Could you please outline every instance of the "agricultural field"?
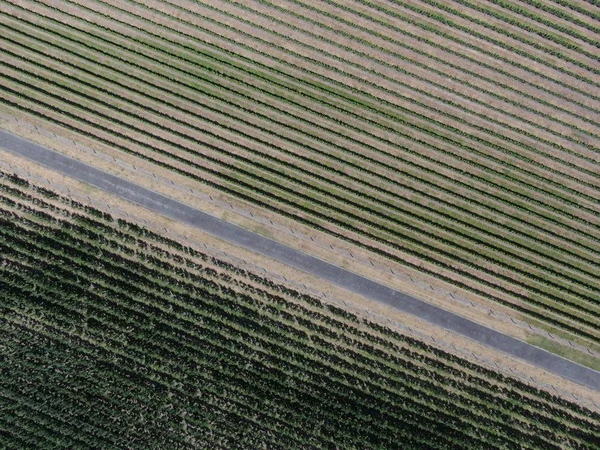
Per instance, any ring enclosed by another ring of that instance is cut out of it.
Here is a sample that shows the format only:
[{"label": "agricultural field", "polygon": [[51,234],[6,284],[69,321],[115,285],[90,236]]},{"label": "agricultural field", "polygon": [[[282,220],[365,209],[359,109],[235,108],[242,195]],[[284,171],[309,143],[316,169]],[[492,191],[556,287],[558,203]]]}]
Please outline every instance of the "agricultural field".
[{"label": "agricultural field", "polygon": [[[600,4],[594,0],[145,0],[0,0],[0,128],[7,116],[74,146],[57,150],[161,194],[159,182],[216,200],[260,217],[260,233],[382,284],[401,274],[421,289],[422,297],[455,313],[593,368],[600,368]],[[60,193],[8,170],[0,150],[0,448],[205,449],[600,449],[600,402],[577,397],[583,384],[566,396],[542,380],[549,375],[533,365],[525,383],[512,369],[502,372],[496,358],[480,364],[469,343],[459,350],[451,339],[443,347],[430,321],[432,344],[393,327],[389,317],[354,313],[276,280],[266,269],[260,275],[149,226]],[[313,241],[284,240],[279,224]],[[436,291],[450,293],[464,296],[462,307]],[[201,209],[179,193],[173,199]],[[317,251],[313,234],[326,249]]]},{"label": "agricultural field", "polygon": [[600,414],[465,360],[246,271],[128,221],[122,220],[9,174],[0,173],[1,322],[2,366],[0,380],[0,447],[8,449],[45,448],[168,448],[249,449],[268,448],[489,449],[494,448],[595,449],[600,439]]},{"label": "agricultural field", "polygon": [[0,2],[0,108],[52,123],[194,181],[302,225],[334,236],[399,266],[414,269],[542,323],[548,328],[590,346],[600,345],[599,196],[600,103],[598,47],[600,9],[591,1],[383,1],[221,0],[215,3],[186,0],[48,0],[9,0]]}]

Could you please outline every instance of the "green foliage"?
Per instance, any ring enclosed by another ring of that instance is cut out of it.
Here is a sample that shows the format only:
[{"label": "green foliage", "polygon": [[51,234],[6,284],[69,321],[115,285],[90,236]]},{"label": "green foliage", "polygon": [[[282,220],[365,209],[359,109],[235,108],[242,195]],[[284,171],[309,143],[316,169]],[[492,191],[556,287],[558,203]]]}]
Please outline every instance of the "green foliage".
[{"label": "green foliage", "polygon": [[2,186],[9,197],[0,197],[0,216],[13,218],[0,226],[0,284],[0,315],[3,358],[0,362],[0,442],[18,443],[21,448],[216,448],[239,449],[274,448],[448,449],[505,447],[560,448],[561,444],[590,449],[599,437],[600,415],[388,329],[247,272],[132,223],[101,216],[82,205],[72,215],[60,206],[66,200],[52,195],[52,203],[36,203],[37,188],[14,184],[5,176]]},{"label": "green foliage", "polygon": [[[597,248],[595,193],[597,172],[577,162],[595,163],[595,157],[512,125],[467,109],[459,102],[433,96],[424,89],[414,90],[436,101],[430,105],[356,76],[339,64],[348,60],[278,33],[278,37],[324,56],[323,61],[269,42],[275,56],[252,46],[265,41],[243,31],[244,43],[215,32],[214,26],[233,31],[234,27],[202,15],[215,7],[203,4],[197,12],[160,0],[162,5],[182,13],[177,17],[135,1],[116,6],[100,0],[77,7],[120,26],[116,29],[77,15],[64,6],[38,2],[34,12],[25,4],[13,5],[20,13],[18,19],[3,11],[7,62],[3,66],[2,102],[209,186],[362,247],[387,258],[493,300],[595,342],[599,312],[597,302],[598,277],[594,270]],[[391,14],[385,29],[389,42],[400,46],[403,33],[429,46],[436,44],[428,32],[420,36],[403,31],[399,23],[409,23],[478,52],[484,48],[447,34],[444,27],[432,27],[399,14]],[[403,79],[427,80],[378,58],[377,63],[403,76],[389,76],[369,67],[364,70],[404,89],[412,86]],[[443,16],[409,4],[415,15],[451,23],[454,11],[446,8]],[[464,112],[511,132],[496,132],[489,126],[475,124],[449,109]],[[207,41],[227,43],[256,55],[256,60]],[[565,139],[563,133],[529,120],[528,125]],[[381,15],[358,14],[379,30]],[[542,78],[580,93],[577,87],[536,72]],[[369,93],[338,80],[340,75],[369,88]],[[467,81],[464,85],[490,96],[496,94]],[[227,18],[252,26],[249,20],[224,12]],[[353,6],[324,2],[358,15]],[[191,28],[211,38],[205,41],[185,31]],[[464,95],[452,87],[435,85],[453,95]],[[89,210],[94,219],[107,219],[99,211]],[[260,12],[261,17],[280,24],[275,16]],[[535,87],[522,78],[512,77],[518,83]],[[337,46],[360,56],[365,55],[349,47]],[[312,25],[334,30],[316,19]],[[365,38],[360,43],[382,51]],[[261,59],[267,57],[276,63],[272,68]],[[577,106],[592,112],[590,107],[573,100]],[[288,56],[307,64],[289,63]],[[397,58],[400,53],[388,50],[386,54]],[[510,67],[499,72],[510,78]],[[570,102],[560,91],[556,98]],[[310,10],[321,15],[319,8],[311,5]],[[262,113],[248,105],[261,105]],[[38,61],[51,61],[48,68]],[[77,221],[86,226],[86,216]]]}]

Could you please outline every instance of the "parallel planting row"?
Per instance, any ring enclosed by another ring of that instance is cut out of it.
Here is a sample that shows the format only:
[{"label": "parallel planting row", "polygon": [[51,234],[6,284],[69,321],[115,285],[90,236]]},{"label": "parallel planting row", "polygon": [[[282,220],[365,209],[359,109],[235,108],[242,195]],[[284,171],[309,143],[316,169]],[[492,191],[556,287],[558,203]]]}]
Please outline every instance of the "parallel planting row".
[{"label": "parallel planting row", "polygon": [[281,448],[526,449],[594,448],[600,438],[600,415],[454,356],[245,271],[152,232],[29,183],[14,175],[0,174],[0,331],[3,357],[0,361],[0,447],[5,448],[219,448],[234,449]]},{"label": "parallel planting row", "polygon": [[[29,113],[324,232],[346,240],[393,261],[437,277],[596,343],[600,341],[599,155],[600,115],[594,47],[595,25],[581,12],[511,2],[475,3],[465,0],[454,6],[447,2],[308,2],[289,0],[274,5],[265,0],[198,3],[185,0],[75,0],[48,2],[14,0],[0,3],[0,49],[5,60],[0,68],[0,100],[7,108]],[[548,24],[548,14],[561,18]]]}]

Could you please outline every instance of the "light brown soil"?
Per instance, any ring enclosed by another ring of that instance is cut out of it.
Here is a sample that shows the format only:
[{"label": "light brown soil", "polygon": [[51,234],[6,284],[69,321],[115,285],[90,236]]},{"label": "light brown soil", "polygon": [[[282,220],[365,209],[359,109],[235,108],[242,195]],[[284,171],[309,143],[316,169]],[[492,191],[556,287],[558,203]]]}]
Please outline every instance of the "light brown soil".
[{"label": "light brown soil", "polygon": [[[340,42],[345,45],[350,46],[356,49],[363,49],[365,52],[366,46],[361,46],[361,44],[353,40],[347,38],[341,39],[338,34],[331,33],[320,29],[319,35],[323,35]],[[287,23],[291,23],[304,30],[308,27],[311,26],[309,22],[303,22],[289,15],[288,20],[283,20]],[[384,55],[378,52],[375,56],[379,56],[379,59],[388,62],[392,59],[388,55]],[[373,61],[371,60],[366,60],[365,58],[355,59],[359,64],[368,65]],[[444,82],[449,85],[453,83],[443,77],[436,76],[437,81],[443,84]],[[467,93],[475,98],[480,94],[475,91],[473,91],[469,94],[468,91],[457,88],[459,92]],[[408,70],[418,70],[410,64],[402,62],[402,67]],[[421,76],[426,77],[426,78],[431,76],[427,70],[418,69]],[[348,52],[341,52],[339,49],[335,54],[339,56],[346,55],[350,58],[353,56]],[[523,101],[523,97],[515,94],[511,99],[519,102]],[[304,36],[303,41],[311,43],[312,45],[316,45],[315,40],[313,39],[309,39]],[[549,113],[554,109],[545,109],[545,107],[540,108],[540,104],[537,104],[537,109]],[[496,101],[488,97],[483,100],[487,103],[491,104]],[[494,85],[490,85],[492,91],[497,92],[499,88],[495,83]],[[459,72],[454,73],[452,68],[451,70],[444,70],[449,74],[457,75]],[[506,110],[510,110],[511,106],[504,104],[501,107]],[[536,123],[543,123],[540,117],[535,116]],[[555,132],[558,129],[556,124],[553,122],[552,128]],[[286,17],[282,17],[277,9],[277,18],[286,19]],[[257,4],[252,3],[252,9],[259,9]],[[594,130],[596,133],[600,131],[595,127],[591,126],[590,130]],[[274,13],[268,9],[270,8],[263,7],[263,11]],[[232,13],[239,15],[240,10],[232,10]],[[267,27],[269,21],[262,20]],[[226,4],[218,7],[221,8],[225,8]],[[269,28],[275,28],[272,24]],[[478,82],[478,86],[484,87]],[[533,115],[528,118],[533,119]],[[579,125],[582,125],[584,122]],[[585,127],[587,127],[586,123]]]},{"label": "light brown soil", "polygon": [[[483,21],[488,25],[494,26],[515,36],[535,43],[550,52],[558,52],[566,57],[582,63],[589,67],[598,67],[598,61],[575,49],[570,49],[551,40],[542,38],[537,34],[524,29],[520,27],[470,8],[461,7],[460,12],[467,14],[469,18],[477,19]],[[594,55],[598,51],[592,45],[581,41],[577,42],[567,34],[544,25],[521,17],[516,17],[520,22],[524,22],[535,29],[552,33],[571,43],[576,45],[584,52]],[[531,45],[523,43],[515,39],[507,38],[504,34],[492,31],[487,26],[477,25],[477,29],[489,36],[500,40],[504,37],[503,42],[508,43],[516,48],[521,48],[530,54],[545,57],[549,56],[547,52],[537,49]],[[565,64],[561,57],[551,56],[556,61],[554,66],[567,69],[593,80],[589,72],[572,63]],[[451,16],[453,21],[464,26],[473,27],[473,21],[466,19],[460,19],[456,16]],[[442,11],[428,5],[424,2],[419,2],[420,7],[429,11]],[[491,10],[498,11],[502,9],[486,3],[485,7]],[[528,5],[527,9],[536,9]],[[577,73],[574,68],[579,69]],[[444,13],[449,16],[449,13]]]},{"label": "light brown soil", "polygon": [[[525,9],[527,12],[561,27],[567,28],[584,36],[588,35],[591,32],[586,28],[540,9],[524,3],[520,5],[515,2],[509,2],[518,7]],[[537,28],[546,30],[558,36],[560,36],[572,42],[577,45],[582,45],[589,51],[589,44],[567,33],[560,31],[555,28],[546,25],[534,19],[519,14],[517,19]],[[593,26],[597,28],[597,23],[595,23],[588,17],[570,9],[562,7],[556,4],[552,4],[551,7],[560,9],[567,14]],[[503,14],[508,14],[511,10],[497,6],[490,2],[477,0],[472,3],[485,7]]]},{"label": "light brown soil", "polygon": [[[581,186],[577,183],[573,183],[570,181],[566,180],[565,183],[568,185],[572,185],[575,189],[579,189]],[[549,163],[546,161],[547,164],[551,166],[556,166],[556,162],[549,162]],[[568,168],[565,170],[569,171],[573,170]],[[536,168],[533,168],[534,172],[536,171]],[[504,156],[503,154],[504,158],[506,158],[505,154]],[[542,160],[542,163],[546,162]],[[517,162],[521,164],[523,163],[521,162]],[[593,167],[595,166],[591,166],[589,167]],[[546,175],[547,177],[547,174],[543,174]],[[584,175],[583,175],[584,177],[586,176]],[[563,181],[565,180],[560,180]]]},{"label": "light brown soil", "polygon": [[[245,1],[240,3],[246,4],[253,11],[259,11],[267,14],[275,20],[282,20],[286,25],[291,24],[299,28],[301,32],[293,28],[289,28],[259,15],[250,13],[246,9],[237,8],[226,2],[218,4],[217,8],[260,25],[270,30],[274,30],[336,56],[358,64],[361,66],[410,83],[421,83],[411,77],[407,77],[382,63],[386,63],[417,76],[444,86],[446,89],[429,87],[427,91],[461,103],[461,97],[449,91],[451,90],[517,115],[531,120],[535,120],[538,125],[551,126],[554,131],[571,135],[572,129],[548,120],[490,96],[451,80],[445,75],[435,74],[428,68],[420,68],[410,63],[397,58],[392,58],[387,54],[375,49],[363,45],[359,42],[322,29],[291,16],[282,15],[279,10],[275,11],[256,2]],[[326,38],[363,53],[369,56],[361,56],[337,46],[322,42],[320,38]],[[304,31],[313,27],[313,32],[318,38],[310,37]],[[522,101],[521,96],[515,95],[510,98],[515,101]],[[497,86],[493,84],[489,86],[493,92],[497,91]],[[451,71],[444,71],[449,75],[457,75]],[[537,107],[547,113],[551,110]],[[583,129],[588,128],[586,123],[582,122]],[[596,127],[591,127],[596,133],[600,132]],[[486,86],[478,83],[478,87],[482,88]]]},{"label": "light brown soil", "polygon": [[[548,6],[554,9],[557,9],[567,14],[571,17],[575,18],[583,22],[597,27],[597,22],[593,19],[585,14],[579,12],[564,6],[554,1],[551,1]],[[587,28],[579,28],[579,26],[570,21],[566,21],[554,15],[537,8],[531,8],[533,13],[562,24],[566,24],[579,29],[583,32],[585,32]],[[598,12],[595,6],[584,0],[573,0],[568,3],[574,6],[598,17]]]},{"label": "light brown soil", "polygon": [[[172,114],[172,112],[169,112],[169,114]],[[160,110],[160,107],[159,108]]]},{"label": "light brown soil", "polygon": [[[415,40],[407,35],[401,36],[394,33],[386,33],[381,37],[373,33],[380,33],[385,30],[375,30],[371,22],[359,16],[352,16],[342,11],[336,15],[339,21],[332,23],[329,17],[318,14],[314,10],[305,9],[295,3],[287,2],[281,2],[278,6],[315,21],[331,26],[336,30],[343,31],[357,38],[351,42],[358,48],[364,48],[367,52],[370,47],[361,45],[358,39],[371,43],[400,55],[430,66],[437,65],[441,63],[400,45],[404,44],[437,56],[446,62],[455,62],[456,56],[450,56],[445,50],[426,45]],[[534,101],[521,97],[516,93],[499,86],[498,83],[508,84],[522,92],[530,91],[535,92],[535,97],[564,108],[578,115],[586,115],[587,110],[580,107],[555,98],[549,93],[534,89],[530,86],[516,80],[497,73],[491,73],[480,65],[474,63],[467,59],[458,60],[460,65],[456,68],[445,65],[443,66],[444,72],[468,81],[473,82],[471,78],[464,74],[464,69],[477,73],[494,81],[494,83],[489,83],[478,79],[477,84],[483,88],[488,88],[497,93],[534,108],[554,114],[553,110]],[[303,29],[308,29],[316,33],[322,34],[335,41],[341,40],[340,35],[316,26],[306,20],[295,24]],[[347,20],[351,19],[350,23],[368,29],[368,32],[342,22],[341,19]],[[396,57],[386,54],[385,60],[401,61],[401,57]],[[568,120],[579,123],[578,119],[571,116]],[[319,4],[310,6],[317,8],[327,6]],[[257,8],[259,4],[253,1],[252,8]],[[278,18],[283,13],[278,9]],[[393,43],[388,39],[396,39]],[[579,125],[584,126],[585,121]],[[264,8],[266,12],[269,8]]]},{"label": "light brown soil", "polygon": [[[322,49],[332,55],[343,54],[342,50],[331,48],[325,43],[315,40],[311,49],[289,41],[287,37],[295,32],[285,28],[278,36],[238,21],[212,10],[204,10],[203,14],[222,23],[234,24],[237,29],[254,36],[265,42],[283,47],[302,56],[294,56],[268,45],[256,42],[256,46],[287,61],[300,67],[310,67],[313,71],[335,79],[347,85],[355,86],[376,96],[396,104],[399,102],[398,94],[403,97],[415,100],[446,113],[451,113],[473,123],[478,123],[485,127],[489,127],[487,120],[475,117],[470,113],[463,110],[463,106],[470,111],[478,112],[488,117],[493,117],[501,122],[515,126],[542,138],[545,134],[536,128],[513,119],[502,114],[440,90],[424,82],[408,77],[401,79],[410,87],[405,87],[375,74],[369,73],[322,53],[316,54],[314,49]],[[441,102],[436,99],[415,91],[415,89],[435,94],[439,97],[460,104],[460,108],[454,107]],[[365,67],[370,67],[373,63],[350,54],[346,58],[358,63]],[[398,77],[398,73],[382,68],[379,72],[385,75]],[[519,133],[511,132],[501,127],[493,126],[498,131],[510,134],[515,133],[515,138],[519,139]],[[580,147],[576,144],[568,143],[555,136],[556,142],[573,147]],[[324,64],[351,75],[345,75],[320,65]],[[318,56],[318,64],[311,63],[304,58],[314,58]],[[220,32],[230,37],[236,37],[232,33],[221,30]],[[363,81],[357,81],[349,76],[354,76]]]},{"label": "light brown soil", "polygon": [[[566,95],[594,108],[598,108],[597,102],[590,99],[586,99],[584,95],[572,91],[545,78],[541,78],[534,73],[518,68],[513,67],[507,68],[504,62],[452,41],[444,40],[443,46],[463,54],[471,56],[486,63],[503,70],[508,70],[512,73],[537,85],[543,86],[552,91]],[[425,36],[441,45],[441,38],[437,35],[428,33],[416,26],[405,22],[401,22],[401,28],[406,30],[417,36]],[[562,76],[549,71],[544,65],[540,71],[540,64],[521,58],[517,61],[530,69],[549,76],[556,80],[562,80]],[[376,17],[386,23],[398,25],[399,19],[392,20],[383,14],[361,6],[353,5],[353,9],[361,12],[371,17]],[[472,43],[479,46],[479,48],[507,57],[510,61],[513,58],[510,53],[501,49],[497,49],[487,42],[476,41]],[[461,40],[466,41],[470,38],[461,36]],[[443,28],[438,24],[437,29]],[[339,11],[336,8],[331,11]]]}]

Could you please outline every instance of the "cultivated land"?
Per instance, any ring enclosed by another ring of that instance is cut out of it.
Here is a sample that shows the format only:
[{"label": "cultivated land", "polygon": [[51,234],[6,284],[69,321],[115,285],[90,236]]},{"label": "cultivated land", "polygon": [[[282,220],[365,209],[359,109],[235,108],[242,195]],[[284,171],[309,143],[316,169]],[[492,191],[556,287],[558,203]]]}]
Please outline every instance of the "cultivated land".
[{"label": "cultivated land", "polygon": [[397,264],[437,278],[596,345],[599,341],[599,228],[598,105],[597,13],[591,4],[570,9],[558,3],[551,6],[514,2],[343,2],[259,1],[204,3],[185,1],[7,1],[0,5],[2,51],[0,102],[9,108],[48,120],[272,212],[344,240]]},{"label": "cultivated land", "polygon": [[[521,381],[600,413],[600,404],[596,403],[597,392],[553,373],[538,366],[527,363],[472,340],[438,327],[411,314],[406,314],[397,309],[356,294],[308,273],[299,271],[289,266],[214,237],[193,227],[152,212],[140,206],[18,156],[0,150],[0,172],[13,173],[34,185],[44,187],[72,201],[93,207],[109,215],[115,220],[119,219],[135,223],[163,236],[259,276],[268,278],[277,284],[307,295],[319,298],[322,303],[345,309],[362,319],[382,325],[392,330],[422,340],[439,349],[505,375],[517,378]],[[534,336],[518,336],[523,340],[531,340]],[[592,361],[597,363],[597,358],[589,355],[588,363]],[[570,359],[573,355],[573,347],[568,346]],[[536,344],[543,341],[543,337],[538,335]],[[553,340],[552,345],[555,351],[557,346]],[[431,297],[423,296],[431,301]]]},{"label": "cultivated land", "polygon": [[[277,0],[1,0],[0,5],[0,126],[109,172],[250,229],[354,272],[596,369],[600,366],[600,5],[594,0]],[[445,331],[243,249],[233,248],[186,227],[0,151],[0,362],[0,436],[2,448],[455,448],[598,448],[600,421],[597,392]],[[206,242],[242,259],[223,259]]]},{"label": "cultivated land", "polygon": [[227,242],[240,246],[336,284],[345,289],[408,313],[453,332],[458,333],[498,350],[554,372],[600,392],[600,373],[534,347],[430,304],[422,300],[382,285],[362,276],[329,263],[243,228],[232,224],[118,177],[114,176],[11,134],[0,130],[0,147],[91,185],[140,205],[154,212],[195,227]]},{"label": "cultivated land", "polygon": [[0,393],[3,409],[13,411],[0,417],[0,437],[4,448],[227,448],[515,448],[594,448],[600,438],[598,414],[373,323],[197,251],[133,223],[119,219],[7,173],[0,174],[0,247],[2,251],[2,336],[5,354]]}]

